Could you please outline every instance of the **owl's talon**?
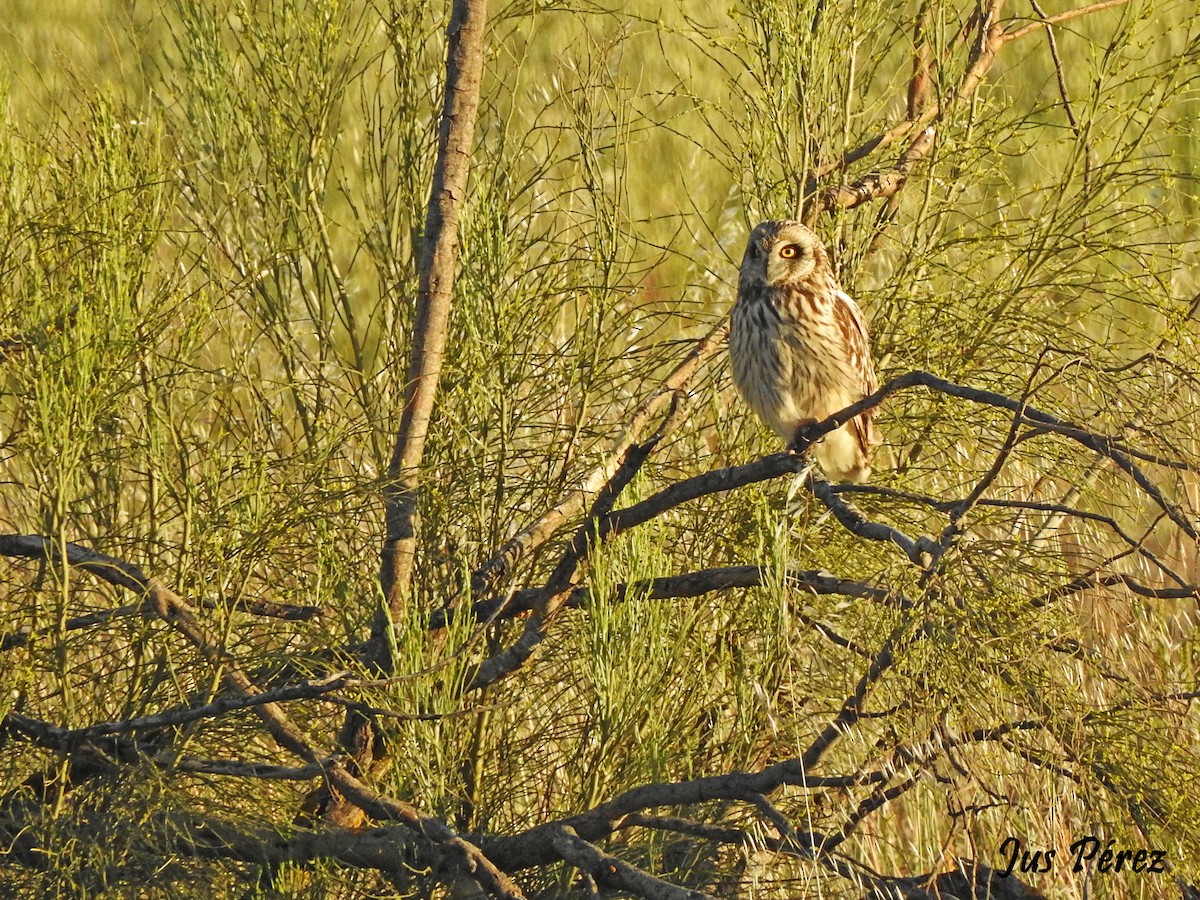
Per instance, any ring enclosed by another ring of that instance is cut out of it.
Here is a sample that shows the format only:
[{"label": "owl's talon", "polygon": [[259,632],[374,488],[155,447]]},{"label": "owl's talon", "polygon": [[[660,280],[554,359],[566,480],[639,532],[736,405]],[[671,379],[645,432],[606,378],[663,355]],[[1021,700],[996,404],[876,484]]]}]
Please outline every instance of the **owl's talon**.
[{"label": "owl's talon", "polygon": [[797,424],[789,448],[794,452],[803,452],[797,449],[802,447],[805,451],[822,438],[824,434],[816,433],[817,420],[810,419]]}]

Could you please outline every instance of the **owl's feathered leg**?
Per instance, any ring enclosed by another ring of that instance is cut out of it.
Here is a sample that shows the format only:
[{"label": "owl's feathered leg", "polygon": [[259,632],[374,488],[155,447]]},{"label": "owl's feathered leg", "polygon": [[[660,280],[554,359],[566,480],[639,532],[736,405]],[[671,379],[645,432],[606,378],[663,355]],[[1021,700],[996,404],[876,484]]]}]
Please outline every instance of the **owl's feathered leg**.
[{"label": "owl's feathered leg", "polygon": [[813,426],[818,424],[816,418],[806,418],[798,422],[794,428],[792,437],[787,447],[787,451],[798,454],[806,453],[820,437],[812,434]]},{"label": "owl's feathered leg", "polygon": [[814,433],[814,427],[817,423],[816,419],[809,418],[801,421],[796,425],[788,450],[815,461],[830,480],[836,482],[864,483],[869,478],[871,471],[869,460],[854,434],[845,426],[823,435]]}]

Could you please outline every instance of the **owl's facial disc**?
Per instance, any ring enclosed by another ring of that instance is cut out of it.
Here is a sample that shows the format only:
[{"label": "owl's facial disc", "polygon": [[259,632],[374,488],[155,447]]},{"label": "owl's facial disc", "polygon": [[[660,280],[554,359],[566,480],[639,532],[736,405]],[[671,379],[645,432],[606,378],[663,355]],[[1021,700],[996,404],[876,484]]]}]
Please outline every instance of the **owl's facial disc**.
[{"label": "owl's facial disc", "polygon": [[751,234],[741,268],[741,277],[744,282],[776,286],[801,282],[809,278],[819,264],[820,242],[814,233],[797,220],[773,220],[759,224]]},{"label": "owl's facial disc", "polygon": [[767,263],[766,281],[770,284],[793,282],[805,278],[813,271],[816,261],[815,243],[814,236],[804,226],[789,224],[780,229],[771,245]]}]

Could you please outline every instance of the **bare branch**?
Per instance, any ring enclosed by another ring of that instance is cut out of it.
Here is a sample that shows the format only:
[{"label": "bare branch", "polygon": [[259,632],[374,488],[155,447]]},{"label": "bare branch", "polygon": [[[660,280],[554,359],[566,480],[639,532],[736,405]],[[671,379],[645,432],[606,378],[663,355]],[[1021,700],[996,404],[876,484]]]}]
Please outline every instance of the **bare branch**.
[{"label": "bare branch", "polygon": [[747,832],[741,829],[715,826],[693,820],[667,816],[655,816],[638,813],[632,813],[620,821],[618,828],[637,827],[665,831],[697,837],[716,843],[729,844],[741,846],[753,846],[756,840]]},{"label": "bare branch", "polygon": [[[976,41],[966,73],[951,101],[952,106],[966,102],[974,93],[982,82],[994,58],[995,52],[1001,47],[1002,29],[996,21],[1006,0],[990,0],[984,14],[974,18],[974,24],[977,29]],[[930,124],[944,111],[940,103],[929,103],[917,118],[903,121],[845,153],[841,158],[822,167],[817,173],[817,177],[823,177],[846,168],[880,148],[916,133]]]},{"label": "bare branch", "polygon": [[[870,665],[860,678],[854,692],[845,699],[837,715],[832,719],[798,759],[793,762],[801,775],[816,768],[825,754],[859,719],[868,693],[895,661],[895,650],[903,634],[909,627],[903,622],[894,631],[875,656]],[[929,628],[927,624],[920,628],[914,638],[924,635]]]},{"label": "bare branch", "polygon": [[1034,598],[1029,602],[1036,607],[1041,607],[1085,590],[1121,585],[1140,596],[1157,599],[1200,599],[1200,585],[1192,585],[1176,588],[1152,588],[1125,574],[1114,573],[1100,576],[1081,576],[1065,584],[1052,589],[1039,597]]},{"label": "bare branch", "polygon": [[[68,544],[66,563],[84,568],[111,583],[128,588],[145,597],[154,612],[184,637],[221,676],[225,685],[239,698],[254,698],[264,693],[229,656],[221,639],[199,620],[193,607],[185,599],[127,562]],[[374,792],[337,760],[326,768],[328,781],[339,794],[370,817],[384,821],[399,821],[443,848],[493,896],[513,900],[523,897],[518,888],[473,845],[456,834],[441,820],[424,815],[412,805]],[[296,725],[277,702],[258,702],[252,707],[276,742],[309,765],[320,765],[333,754],[319,751],[309,737]],[[46,538],[16,535],[0,535],[0,555],[33,557],[62,562],[57,545]]]},{"label": "bare branch", "polygon": [[[458,219],[466,194],[481,87],[484,52],[484,29],[487,16],[486,0],[454,0],[449,23],[445,94],[440,123],[437,155],[419,265],[419,290],[405,390],[404,408],[389,468],[390,485],[385,491],[385,535],[380,582],[389,608],[395,613],[408,591],[416,549],[414,519],[420,464],[434,407],[450,317],[458,248]],[[386,652],[389,642],[379,637],[391,624],[377,620],[373,629],[376,657]]]},{"label": "bare branch", "polygon": [[242,761],[204,759],[188,756],[175,757],[167,755],[155,758],[155,762],[166,768],[198,774],[206,774],[263,780],[283,780],[306,781],[323,776],[335,758],[331,757],[317,763],[299,767],[290,767],[259,763],[250,763]]},{"label": "bare branch", "polygon": [[[689,598],[723,590],[756,587],[769,583],[771,568],[760,564],[711,568],[683,574],[618,584],[612,588],[609,599],[615,603],[636,597],[651,600]],[[844,579],[830,574],[811,570],[788,570],[784,575],[785,582],[794,589],[820,595],[839,595],[865,599],[898,609],[910,609],[912,602],[897,593],[869,583]],[[508,598],[497,598],[475,603],[469,609],[453,608],[435,611],[431,616],[429,628],[444,628],[463,614],[478,620],[495,621],[517,616],[532,609],[544,591],[540,587],[516,591]],[[594,601],[590,587],[578,586],[571,591],[564,605],[571,608],[586,608]]]},{"label": "bare branch", "polygon": [[[1125,4],[1129,0],[1108,0],[1047,17],[1040,21],[1006,32],[999,20],[1005,0],[990,0],[983,15],[974,18],[973,24],[977,29],[976,41],[967,70],[962,81],[949,102],[950,107],[966,103],[975,93],[989,71],[997,52],[1008,44],[1042,28]],[[910,115],[904,120],[846,152],[842,157],[819,168],[815,174],[819,179],[845,169],[879,149],[918,133],[945,112],[945,105],[934,102],[924,105],[916,116]]]},{"label": "bare branch", "polygon": [[919,132],[891,169],[866,175],[852,184],[837,185],[821,190],[808,218],[815,219],[820,213],[840,209],[850,209],[877,200],[893,197],[903,187],[916,164],[927,156],[935,142],[935,130],[931,127],[927,127]]},{"label": "bare branch", "polygon": [[[115,619],[153,614],[148,605],[140,603],[102,610],[69,618],[60,626],[49,626],[35,630],[26,628],[0,636],[0,653],[26,646],[37,639],[63,631],[81,630],[105,624]],[[235,609],[266,617],[297,621],[306,621],[323,615],[325,611],[321,606],[294,605],[249,598],[237,598],[228,600],[203,599],[197,604],[206,609]]]},{"label": "bare branch", "polygon": [[[1067,518],[1075,518],[1105,525],[1119,538],[1131,547],[1139,546],[1140,541],[1128,533],[1111,516],[1054,502],[1050,502],[980,497],[973,501],[972,505],[981,507],[1055,513]],[[893,498],[920,504],[939,511],[951,513],[962,506],[964,499],[944,500],[927,495],[891,488],[866,484],[838,484],[831,489],[837,494],[859,494]]]},{"label": "bare branch", "polygon": [[583,872],[592,876],[599,884],[618,889],[648,900],[707,900],[710,895],[676,886],[657,878],[630,864],[603,852],[599,848],[583,839],[568,825],[553,826],[549,833],[554,849],[567,861]]},{"label": "bare branch", "polygon": [[63,746],[89,742],[99,737],[172,727],[209,718],[215,718],[234,711],[247,709],[267,703],[278,703],[321,697],[329,693],[372,682],[357,682],[349,672],[340,672],[318,680],[282,686],[250,695],[241,694],[222,698],[199,706],[189,707],[123,720],[101,723],[65,731],[62,736]]},{"label": "bare branch", "polygon": [[894,527],[866,519],[863,514],[846,503],[830,483],[810,472],[804,484],[834,515],[840,524],[853,534],[874,541],[896,544],[915,566],[925,567],[938,556],[939,546],[931,537],[923,535],[914,540]]},{"label": "bare branch", "polygon": [[907,114],[910,121],[917,119],[928,102],[932,79],[932,50],[928,35],[931,23],[930,4],[929,0],[922,0],[913,29],[913,72],[909,82],[907,98]]},{"label": "bare branch", "polygon": [[[533,550],[545,543],[562,525],[583,511],[587,498],[598,493],[617,471],[629,447],[638,441],[653,419],[670,403],[676,403],[681,411],[687,400],[685,389],[701,366],[726,340],[728,325],[723,323],[699,340],[688,355],[664,380],[657,390],[647,398],[631,417],[628,425],[605,462],[591,470],[583,480],[581,485],[509,540],[473,573],[471,581],[471,595],[477,597],[494,588],[497,583],[513,571],[514,567]],[[661,433],[666,434],[668,430],[660,428]]]},{"label": "bare branch", "polygon": [[1103,0],[1103,2],[1094,3],[1086,6],[1068,10],[1048,17],[1043,16],[1041,21],[1033,22],[1024,26],[1002,34],[1001,42],[1005,44],[1021,38],[1042,28],[1046,28],[1076,18],[1096,13],[1104,10],[1126,5],[1129,0]]},{"label": "bare branch", "polygon": [[1129,453],[1111,438],[1057,418],[1031,406],[1023,406],[1020,401],[995,392],[963,386],[919,370],[894,378],[873,394],[852,405],[810,429],[814,437],[828,433],[866,410],[876,406],[892,393],[919,385],[954,397],[1019,413],[1025,421],[1048,429],[1068,438],[1109,459],[1133,479],[1140,489],[1191,539],[1200,541],[1200,532],[1177,505],[1170,502],[1161,491],[1134,462]]},{"label": "bare branch", "polygon": [[147,614],[148,608],[143,604],[131,604],[69,618],[60,626],[49,626],[35,630],[25,628],[0,636],[0,652],[21,648],[42,637],[64,631],[80,630],[104,624],[113,619]]},{"label": "bare branch", "polygon": [[[487,0],[453,0],[447,30],[446,84],[439,123],[438,146],[418,265],[419,286],[404,391],[404,405],[388,469],[388,483],[384,491],[384,540],[381,554],[380,583],[383,600],[373,619],[365,656],[367,662],[383,675],[394,672],[392,624],[409,600],[417,547],[415,522],[421,463],[432,418],[450,322],[458,249],[458,222],[467,191],[482,82]],[[384,759],[382,739],[370,717],[351,707],[338,734],[338,744],[352,752],[357,772],[369,772],[374,764]],[[358,815],[335,796],[323,796],[316,803],[327,817],[340,824],[353,824]],[[512,890],[498,871],[488,874],[485,860],[483,882],[504,894]]]}]

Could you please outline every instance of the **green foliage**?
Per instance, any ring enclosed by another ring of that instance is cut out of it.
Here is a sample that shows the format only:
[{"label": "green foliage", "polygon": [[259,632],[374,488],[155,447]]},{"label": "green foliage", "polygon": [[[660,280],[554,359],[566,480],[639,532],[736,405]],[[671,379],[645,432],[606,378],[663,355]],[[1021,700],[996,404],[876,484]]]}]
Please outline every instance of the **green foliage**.
[{"label": "green foliage", "polygon": [[[430,641],[426,612],[458,599],[475,566],[607,460],[635,409],[729,306],[747,224],[798,211],[811,184],[848,182],[894,163],[903,141],[837,169],[837,160],[902,119],[920,3],[717,3],[699,17],[633,0],[616,9],[521,2],[494,10],[448,357],[422,474],[416,604],[395,627],[397,679],[287,708],[329,748],[349,702],[375,709],[394,763],[377,787],[474,834],[511,834],[588,809],[640,785],[758,769],[802,753],[855,689],[871,655],[892,640],[896,658],[858,720],[820,763],[821,776],[892,768],[920,783],[849,828],[842,850],[879,871],[916,875],[959,855],[992,862],[1007,835],[1046,848],[1096,832],[1124,846],[1166,848],[1179,877],[1200,880],[1200,797],[1192,774],[1200,738],[1189,698],[1200,672],[1193,608],[1107,586],[1045,599],[1076,576],[1117,573],[1158,589],[1200,582],[1198,550],[1126,476],[1060,435],[1024,433],[984,497],[1071,506],[1087,516],[999,505],[975,505],[933,580],[892,548],[852,536],[805,492],[774,481],[684,504],[595,550],[586,569],[587,606],[562,613],[528,665],[482,693],[462,694],[473,665],[516,637],[523,623],[458,621]],[[45,534],[127,559],[200,605],[226,651],[264,685],[362,667],[353,654],[377,608],[382,489],[399,415],[443,77],[445,2],[175,0],[165,12],[98,0],[74,33],[98,67],[16,51],[64,12],[55,2],[18,9],[1,44],[12,68],[0,147],[0,531]],[[867,310],[882,377],[918,368],[1015,397],[1187,468],[1143,465],[1193,522],[1197,517],[1195,309],[1200,20],[1189,2],[1134,3],[1068,21],[1054,29],[1070,113],[1042,30],[1004,47],[980,91],[956,103],[971,55],[960,35],[975,4],[931,2],[923,32],[938,60],[929,101],[942,104],[934,150],[893,203],[867,203],[820,221],[845,285]],[[262,867],[186,849],[175,814],[289,831],[313,782],[195,773],[189,759],[298,765],[243,711],[189,723],[112,771],[77,781],[67,757],[5,733],[0,814],[27,822],[49,858],[16,841],[0,881],[11,892],[100,896],[245,896]],[[8,636],[0,694],[7,711],[73,728],[207,702],[219,695],[220,674],[165,624],[129,595],[59,564],[0,559],[0,604]],[[848,494],[868,518],[937,538],[946,517],[912,495],[960,500],[985,476],[1004,444],[1012,417],[927,392],[906,391],[887,401],[879,483],[906,495]],[[633,827],[616,832],[604,849],[664,877],[730,896],[854,896],[843,878],[760,848],[773,833],[745,804],[708,800],[685,814],[753,834],[760,847],[730,848]],[[680,479],[779,449],[736,402],[722,355],[690,385],[687,411],[619,501],[625,507]],[[287,896],[433,896],[438,888],[323,864],[276,871],[276,891]],[[873,792],[858,784],[820,792],[789,788],[771,798],[799,829],[834,834]],[[768,567],[764,586],[667,600],[617,585],[737,563]],[[913,607],[797,590],[791,571],[817,570],[885,587]],[[519,565],[499,591],[544,584],[579,519]],[[583,896],[573,869],[519,873],[530,895]],[[1089,897],[1162,897],[1167,880],[1094,879]],[[312,622],[252,616],[253,600],[323,607]],[[1041,724],[934,754],[955,736],[1029,719]],[[1087,881],[1061,867],[1039,888],[1078,897]]]}]

